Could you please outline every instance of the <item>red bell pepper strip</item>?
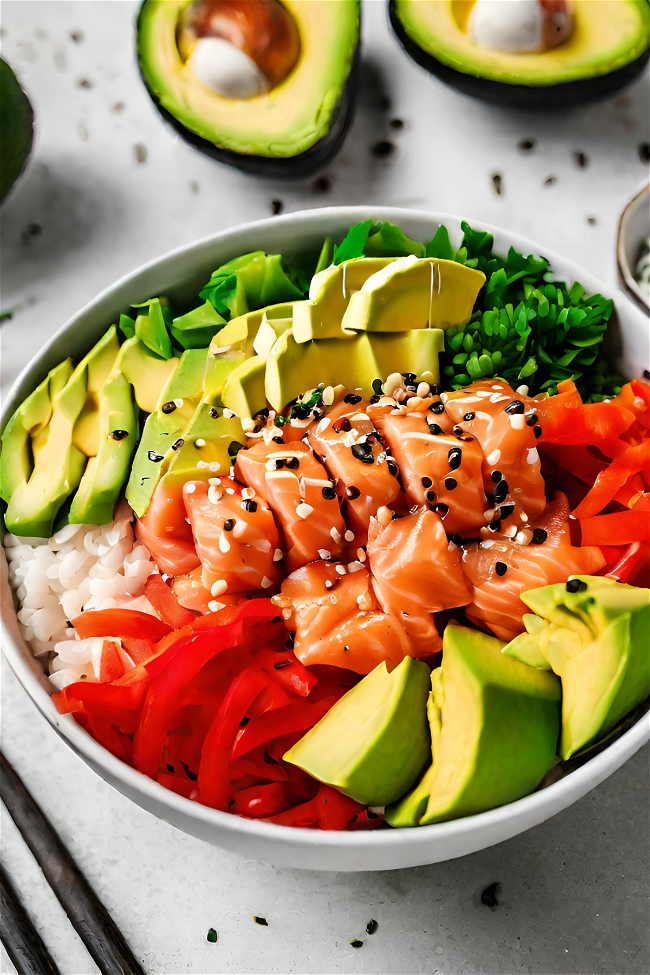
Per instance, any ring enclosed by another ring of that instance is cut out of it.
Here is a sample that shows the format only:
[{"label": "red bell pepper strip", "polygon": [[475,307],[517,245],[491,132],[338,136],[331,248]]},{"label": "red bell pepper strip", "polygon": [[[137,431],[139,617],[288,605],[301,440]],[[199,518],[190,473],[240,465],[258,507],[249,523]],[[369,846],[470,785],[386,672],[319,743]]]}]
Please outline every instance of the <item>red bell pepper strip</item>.
[{"label": "red bell pepper strip", "polygon": [[234,802],[231,809],[232,812],[249,818],[263,818],[283,812],[292,804],[285,784],[278,782],[258,785],[237,791],[234,796]]},{"label": "red bell pepper strip", "polygon": [[258,779],[285,782],[289,780],[288,768],[280,762],[266,760],[263,747],[236,759],[231,758],[231,768],[240,772],[254,775]]},{"label": "red bell pepper strip", "polygon": [[251,717],[256,717],[266,712],[281,708],[296,701],[295,697],[291,692],[275,682],[271,682],[255,702],[251,709],[250,713]]},{"label": "red bell pepper strip", "polygon": [[130,737],[122,733],[109,721],[97,714],[84,711],[75,715],[75,720],[88,731],[95,740],[118,758],[128,764],[132,764],[132,743]]},{"label": "red bell pepper strip", "polygon": [[364,806],[352,799],[325,785],[321,785],[313,799],[277,815],[269,817],[271,821],[281,825],[329,830],[335,830],[344,829],[354,817],[364,810]]},{"label": "red bell pepper strip", "polygon": [[262,744],[296,732],[304,732],[311,728],[323,717],[336,701],[336,697],[330,697],[313,704],[308,701],[297,701],[279,709],[270,711],[251,720],[238,739],[233,750],[233,758],[238,758]]},{"label": "red bell pepper strip", "polygon": [[95,714],[118,726],[126,733],[133,733],[139,721],[139,712],[145,697],[146,689],[141,683],[128,686],[116,684],[102,684],[91,681],[78,681],[67,686],[53,696],[53,700],[60,713],[69,713],[83,710],[90,714]]},{"label": "red bell pepper strip", "polygon": [[156,573],[149,576],[145,584],[145,596],[162,619],[175,629],[179,629],[186,625],[190,625],[196,618],[196,614],[181,606],[176,595],[169,586],[165,583],[160,574]]},{"label": "red bell pepper strip", "polygon": [[602,441],[618,437],[634,423],[636,417],[634,412],[614,402],[606,402],[582,404],[572,380],[558,384],[558,395],[535,401],[535,408],[542,431],[539,444],[549,443],[573,445],[598,444]]},{"label": "red bell pepper strip", "polygon": [[603,514],[580,521],[583,546],[596,545],[604,545],[627,544],[637,541],[650,542],[650,513],[643,510],[633,509],[609,514]]},{"label": "red bell pepper strip", "polygon": [[650,561],[650,545],[636,541],[630,544],[611,567],[607,569],[605,575],[617,579],[622,583],[633,584],[643,570],[647,568]]},{"label": "red bell pepper strip", "polygon": [[317,677],[299,661],[291,650],[284,650],[280,653],[264,648],[256,654],[256,661],[269,677],[273,680],[302,697],[307,697],[317,684]]},{"label": "red bell pepper strip", "polygon": [[159,784],[172,791],[189,799],[195,789],[195,784],[187,778],[166,773],[160,773],[156,775],[156,780]]},{"label": "red bell pepper strip", "polygon": [[599,473],[592,488],[574,511],[574,517],[581,519],[590,518],[602,511],[615,497],[619,491],[633,474],[641,472],[650,480],[650,444],[646,441],[636,446],[627,446],[612,463]]},{"label": "red bell pepper strip", "polygon": [[222,610],[194,618],[192,625],[194,630],[212,629],[242,619],[258,619],[262,621],[268,621],[280,617],[281,613],[280,609],[274,605],[270,599],[262,597],[245,601],[239,604],[225,606]]},{"label": "red bell pepper strip", "polygon": [[171,627],[166,623],[150,614],[128,609],[117,609],[88,611],[81,614],[71,621],[80,639],[85,639],[89,637],[129,637],[147,640],[154,643],[170,633]]},{"label": "red bell pepper strip", "polygon": [[198,802],[226,811],[231,795],[229,763],[235,738],[241,723],[252,703],[268,683],[268,679],[258,671],[252,668],[247,668],[235,677],[208,731],[203,745],[198,773],[197,792]]},{"label": "red bell pepper strip", "polygon": [[125,667],[120,654],[118,645],[114,640],[104,639],[100,660],[99,683],[106,683],[117,679],[123,675],[125,671]]},{"label": "red bell pepper strip", "polygon": [[155,645],[147,640],[134,637],[122,636],[121,640],[123,647],[133,661],[136,666],[143,663],[156,653],[156,649]]}]

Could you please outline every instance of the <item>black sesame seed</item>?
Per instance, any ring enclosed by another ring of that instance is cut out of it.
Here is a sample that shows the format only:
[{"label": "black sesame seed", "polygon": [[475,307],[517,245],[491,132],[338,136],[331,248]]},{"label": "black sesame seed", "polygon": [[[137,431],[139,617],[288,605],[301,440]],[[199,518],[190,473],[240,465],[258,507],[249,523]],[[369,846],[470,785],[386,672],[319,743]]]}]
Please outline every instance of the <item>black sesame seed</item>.
[{"label": "black sesame seed", "polygon": [[449,465],[452,470],[456,470],[460,467],[462,459],[462,449],[457,447],[449,449],[448,455],[448,459]]},{"label": "black sesame seed", "polygon": [[349,942],[349,944],[354,948],[359,948],[363,946],[363,942],[359,939],[354,939]]},{"label": "black sesame seed", "polygon": [[375,394],[370,398],[369,403],[375,405],[379,400],[381,398],[379,394]]},{"label": "black sesame seed", "polygon": [[463,428],[457,425],[453,427],[453,431],[454,435],[459,436],[460,436],[464,433]]},{"label": "black sesame seed", "polygon": [[243,448],[243,444],[237,441],[232,440],[228,447],[228,452],[230,456],[236,456],[239,451]]},{"label": "black sesame seed", "polygon": [[515,506],[513,502],[509,502],[505,504],[502,504],[499,511],[499,518],[505,520],[511,516],[514,511]]},{"label": "black sesame seed", "polygon": [[352,446],[351,451],[355,458],[366,464],[370,464],[374,463],[374,457],[371,446],[365,443],[357,444]]},{"label": "black sesame seed", "polygon": [[381,378],[375,378],[372,383],[372,388],[375,394],[381,395],[383,391],[383,386]]},{"label": "black sesame seed", "polygon": [[493,495],[495,504],[499,505],[503,503],[508,495],[509,489],[508,482],[503,478],[495,487]]},{"label": "black sesame seed", "polygon": [[178,438],[172,445],[172,449],[177,450],[178,450],[185,444],[185,440],[182,438]]},{"label": "black sesame seed", "polygon": [[[148,458],[151,462],[156,463],[160,463],[164,459],[163,455],[159,454],[152,450],[148,451]],[[174,445],[171,446],[174,448]]]},{"label": "black sesame seed", "polygon": [[458,482],[455,478],[451,476],[447,476],[444,482],[445,488],[449,491],[454,490],[458,486]]},{"label": "black sesame seed", "polygon": [[586,591],[588,587],[586,583],[579,579],[575,578],[568,581],[565,587],[567,592],[572,593],[576,593]]},{"label": "black sesame seed", "polygon": [[[372,918],[366,925],[366,930],[367,934],[372,935],[377,931],[378,927],[378,922]],[[368,818],[370,818],[370,814],[368,812]]]},{"label": "black sesame seed", "polygon": [[442,428],[436,423],[432,421],[427,421],[430,434],[436,436],[442,434]]},{"label": "black sesame seed", "polygon": [[[500,885],[498,882],[494,882],[484,889],[481,894],[481,903],[494,911],[498,906],[497,894],[499,893]],[[532,142],[530,147],[532,149]]]},{"label": "black sesame seed", "polygon": [[533,426],[538,423],[538,417],[535,413],[526,418],[526,425],[531,426]]},{"label": "black sesame seed", "polygon": [[290,650],[294,648],[295,642],[295,633],[290,633],[285,643],[285,647]]},{"label": "black sesame seed", "polygon": [[272,437],[272,442],[279,444],[283,444],[284,442],[283,438],[282,436]]},{"label": "black sesame seed", "polygon": [[416,374],[408,372],[404,372],[406,373],[401,373],[402,378],[408,383],[413,384],[416,379]]},{"label": "black sesame seed", "polygon": [[120,430],[114,430],[111,434],[112,439],[119,441],[126,439],[129,436],[128,431],[119,429]]},{"label": "black sesame seed", "polygon": [[438,384],[430,384],[430,394],[435,396],[436,395],[440,395],[441,391],[441,386]]},{"label": "black sesame seed", "polygon": [[345,492],[346,496],[350,500],[354,500],[359,497],[361,493],[359,489],[355,485],[351,485],[346,488]]},{"label": "black sesame seed", "polygon": [[276,470],[281,469],[283,469],[285,465],[285,460],[281,458],[279,458],[275,460],[275,468]]},{"label": "black sesame seed", "polygon": [[217,409],[213,407],[209,409],[209,414],[211,418],[215,419],[219,417],[219,413]]},{"label": "black sesame seed", "polygon": [[175,770],[174,766],[170,764],[166,764],[165,768],[170,774],[174,774]]},{"label": "black sesame seed", "polygon": [[541,426],[538,425],[533,428],[533,432],[536,439],[537,439],[541,436],[543,431]]},{"label": "black sesame seed", "polygon": [[250,513],[254,513],[257,509],[258,505],[255,501],[247,499],[242,502],[242,508]]},{"label": "black sesame seed", "polygon": [[500,471],[496,470],[494,470],[491,474],[491,478],[494,483],[498,483],[502,480],[503,476],[503,475]]},{"label": "black sesame seed", "polygon": [[507,571],[507,565],[500,561],[495,562],[495,571],[498,576],[503,576]]},{"label": "black sesame seed", "polygon": [[349,645],[344,645],[343,648],[344,651],[349,651],[350,649]]},{"label": "black sesame seed", "polygon": [[354,405],[362,401],[362,397],[358,395],[354,394],[347,394],[344,398],[344,402],[349,404]]},{"label": "black sesame seed", "polygon": [[288,469],[294,469],[298,468],[300,464],[300,460],[296,455],[286,459],[285,464]]},{"label": "black sesame seed", "polygon": [[190,770],[189,766],[185,762],[181,762],[187,777],[191,781],[196,781],[198,778],[198,774]]},{"label": "black sesame seed", "polygon": [[436,414],[442,414],[444,411],[444,405],[440,400],[431,404],[429,408],[432,413]]},{"label": "black sesame seed", "polygon": [[464,421],[468,422],[472,421],[475,417],[475,413],[473,412],[468,412],[463,417]]},{"label": "black sesame seed", "polygon": [[268,922],[266,918],[259,916],[253,916],[253,919],[256,924],[263,926],[268,926]]},{"label": "black sesame seed", "polygon": [[523,402],[519,400],[512,400],[505,408],[505,412],[509,414],[522,414],[525,410],[525,406]]},{"label": "black sesame seed", "polygon": [[325,500],[334,500],[336,497],[336,492],[334,488],[330,486],[327,486],[322,489],[322,495]]},{"label": "black sesame seed", "polygon": [[433,482],[431,478],[427,476],[423,476],[421,479],[422,486],[426,489],[430,488],[431,487]]},{"label": "black sesame seed", "polygon": [[386,461],[389,473],[397,478],[399,475],[399,468],[396,461],[391,457],[387,457]]},{"label": "black sesame seed", "polygon": [[463,545],[463,537],[457,532],[451,534],[450,539],[455,545],[459,547]]},{"label": "black sesame seed", "polygon": [[234,519],[227,519],[224,523],[223,527],[225,531],[229,532],[233,530],[235,524]]},{"label": "black sesame seed", "polygon": [[351,429],[351,423],[349,418],[345,417],[340,421],[339,430],[347,432]]},{"label": "black sesame seed", "polygon": [[367,818],[371,820],[377,819],[378,818],[378,814],[374,812],[370,809],[368,809],[367,812]]},{"label": "black sesame seed", "polygon": [[428,490],[426,494],[426,499],[429,504],[435,504],[437,500],[437,495],[435,490]]},{"label": "black sesame seed", "polygon": [[287,659],[276,662],[274,665],[274,669],[279,670],[291,665],[292,661]]},{"label": "black sesame seed", "polygon": [[443,503],[439,503],[434,505],[434,510],[439,516],[443,521],[449,511],[449,506]]},{"label": "black sesame seed", "polygon": [[161,409],[164,414],[172,414],[177,408],[177,404],[173,401],[168,401],[162,405]]},{"label": "black sesame seed", "polygon": [[533,530],[533,535],[531,540],[533,544],[543,544],[547,539],[547,531],[541,528],[537,528]]},{"label": "black sesame seed", "polygon": [[[497,519],[496,521],[492,521],[488,526],[489,530],[493,532],[501,532],[501,520]],[[514,504],[513,507],[514,509]]]}]

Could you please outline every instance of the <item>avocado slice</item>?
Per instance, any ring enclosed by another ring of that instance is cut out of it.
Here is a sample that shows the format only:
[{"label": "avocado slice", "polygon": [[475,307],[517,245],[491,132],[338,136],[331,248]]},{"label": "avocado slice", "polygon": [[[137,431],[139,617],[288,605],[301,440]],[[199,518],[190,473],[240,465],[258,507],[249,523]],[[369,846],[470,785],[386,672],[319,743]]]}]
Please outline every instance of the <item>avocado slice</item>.
[{"label": "avocado slice", "polygon": [[137,415],[129,382],[121,373],[117,372],[107,378],[99,392],[99,442],[96,448],[96,455],[90,457],[77,491],[72,500],[67,523],[103,525],[112,521],[116,504],[129,471],[130,463],[138,433]]},{"label": "avocado slice", "polygon": [[[202,36],[204,16],[201,1],[190,6],[187,0],[144,0],[137,19],[137,44],[141,73],[154,104],[184,139],[214,158],[247,172],[270,177],[301,178],[324,166],[336,154],[351,123],[360,23],[360,0],[315,5],[311,0],[284,0],[284,4],[258,4],[262,18],[269,12],[271,33],[250,26],[256,41],[247,69],[259,75],[262,65],[263,34],[271,37],[268,48],[282,64],[292,65],[273,32],[280,18],[285,34],[291,34],[294,65],[286,77],[266,77],[266,84],[246,92],[252,97],[234,97],[235,92],[219,93],[220,63],[244,57],[248,22],[247,4],[234,5],[233,18],[240,18],[228,35],[244,50],[244,55],[234,47],[210,44],[219,38]],[[200,49],[207,58],[208,75],[195,58]],[[215,55],[208,48],[218,48]]]},{"label": "avocado slice", "polygon": [[427,761],[430,753],[430,741],[426,718],[426,704],[429,688],[429,668],[421,661],[407,657],[389,673],[384,661],[344,695],[306,735],[284,754],[283,760],[301,768],[314,778],[367,805],[382,806],[399,798],[410,788]]},{"label": "avocado slice", "polygon": [[436,328],[445,329],[453,325],[465,325],[470,319],[477,296],[486,279],[483,273],[453,261],[407,256],[394,261],[367,279],[360,289],[351,297],[342,321],[342,329],[387,332],[402,332],[411,329]]},{"label": "avocado slice", "polygon": [[446,83],[469,95],[491,102],[527,110],[549,110],[580,106],[589,101],[609,96],[630,82],[641,73],[650,55],[650,10],[646,0],[603,0],[596,5],[580,2],[574,5],[574,29],[569,39],[553,50],[523,53],[491,50],[475,43],[467,26],[472,3],[458,2],[423,3],[418,0],[390,0],[389,13],[392,28],[407,54],[417,63]]},{"label": "avocado slice", "polygon": [[208,349],[190,349],[183,353],[176,369],[162,391],[158,408],[147,417],[133,463],[126,491],[126,497],[135,513],[140,517],[144,514],[163,470],[167,468],[173,455],[174,445],[182,439],[195,414],[203,394],[203,381],[208,353]]},{"label": "avocado slice", "polygon": [[170,332],[177,345],[184,349],[198,349],[207,348],[215,334],[226,324],[225,319],[217,313],[212,304],[206,300],[203,304],[182,316],[175,318],[169,327]]},{"label": "avocado slice", "polygon": [[538,616],[525,616],[527,633],[518,636],[503,649],[505,655],[517,660],[535,661],[535,666],[551,669],[561,678],[563,699],[560,755],[565,759],[604,738],[621,719],[650,696],[650,653],[648,639],[650,628],[650,590],[622,584],[608,577],[572,576],[567,584],[557,584],[525,592],[521,598]]},{"label": "avocado slice", "polygon": [[52,413],[52,401],[66,384],[75,369],[71,359],[67,359],[49,372],[43,381],[19,406],[6,425],[2,435],[2,450],[0,454],[0,497],[7,502],[20,485],[27,482],[33,470],[33,440],[47,430]]},{"label": "avocado slice", "polygon": [[554,762],[560,726],[560,683],[554,675],[510,660],[501,653],[503,643],[487,634],[451,623],[444,629],[442,665],[432,675],[432,689],[428,704],[432,742],[433,763],[412,793],[387,811],[386,819],[393,826],[424,825],[478,813],[522,797],[534,789]]},{"label": "avocado slice", "polygon": [[135,399],[139,408],[146,413],[151,413],[157,409],[163,389],[175,371],[179,363],[179,359],[175,357],[168,359],[161,358],[150,350],[136,335],[123,342],[114,367],[122,372],[134,388]]},{"label": "avocado slice", "polygon": [[13,71],[5,61],[0,58],[0,105],[2,105],[2,125],[0,129],[0,157],[2,161],[0,172],[0,203],[2,203],[24,168],[31,150],[33,139],[33,110]]},{"label": "avocado slice", "polygon": [[234,412],[237,416],[243,419],[249,419],[266,407],[265,384],[265,379],[267,367],[267,360],[261,356],[253,356],[242,363],[230,372],[223,386],[222,399],[223,405]]},{"label": "avocado slice", "polygon": [[166,458],[163,466],[167,468],[166,476],[178,478],[183,481],[190,478],[204,480],[228,473],[238,450],[245,441],[245,435],[238,417],[226,417],[220,409],[203,402],[197,408],[193,418],[183,436],[183,442],[174,453],[170,460]]},{"label": "avocado slice", "polygon": [[368,278],[394,261],[395,257],[374,257],[356,259],[329,266],[315,275],[311,281],[309,292],[309,302],[296,303],[293,314],[293,334],[296,342],[301,343],[317,339],[350,337],[353,333],[342,329],[341,323],[351,297],[355,293],[359,290]]},{"label": "avocado slice", "polygon": [[442,331],[435,329],[415,329],[410,332],[398,333],[391,335],[362,332],[349,340],[325,339],[298,344],[290,332],[283,333],[273,347],[266,365],[265,387],[266,399],[278,411],[307,390],[328,384],[339,384],[368,397],[373,393],[372,383],[375,378],[385,379],[392,372],[414,372],[418,375],[431,375],[431,383],[439,380],[438,357],[443,345]]},{"label": "avocado slice", "polygon": [[116,327],[112,326],[96,344],[87,358],[83,360],[86,364],[86,400],[73,432],[73,442],[87,457],[96,455],[100,439],[101,411],[99,393],[113,368],[120,349]]}]

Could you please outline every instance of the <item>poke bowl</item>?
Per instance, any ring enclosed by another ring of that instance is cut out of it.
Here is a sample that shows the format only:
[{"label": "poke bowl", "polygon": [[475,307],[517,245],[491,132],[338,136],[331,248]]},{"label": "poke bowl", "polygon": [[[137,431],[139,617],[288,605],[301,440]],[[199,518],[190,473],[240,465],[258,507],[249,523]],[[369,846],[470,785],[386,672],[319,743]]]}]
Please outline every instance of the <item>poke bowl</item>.
[{"label": "poke bowl", "polygon": [[214,845],[283,866],[350,871],[394,869],[453,859],[513,837],[568,807],[614,772],[650,738],[647,629],[647,372],[650,360],[645,316],[577,265],[510,232],[482,225],[478,231],[453,216],[383,207],[339,207],[290,214],[223,231],[154,260],[107,289],[62,327],[24,370],[4,402],[0,476],[6,523],[2,561],[3,649],[15,675],[52,727],[95,772],[150,813]]}]

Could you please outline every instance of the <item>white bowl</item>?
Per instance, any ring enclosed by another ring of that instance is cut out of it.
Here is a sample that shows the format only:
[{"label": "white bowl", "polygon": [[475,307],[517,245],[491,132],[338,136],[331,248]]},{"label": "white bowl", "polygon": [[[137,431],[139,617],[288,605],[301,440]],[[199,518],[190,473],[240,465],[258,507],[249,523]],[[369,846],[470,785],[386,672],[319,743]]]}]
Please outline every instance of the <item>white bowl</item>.
[{"label": "white bowl", "polygon": [[[15,674],[50,724],[98,774],[149,812],[210,843],[279,865],[324,870],[357,871],[394,869],[443,861],[468,854],[502,841],[544,821],[576,801],[615,771],[650,738],[650,715],[644,714],[633,726],[592,758],[540,791],[518,801],[484,813],[441,824],[408,829],[361,832],[320,832],[246,820],[199,805],[175,794],[118,760],[90,737],[69,715],[59,716],[49,696],[52,689],[20,635],[8,585],[4,554],[2,561],[3,649]],[[369,217],[399,224],[409,236],[427,241],[442,221],[459,241],[459,219],[446,215],[382,207],[340,207],[288,214],[219,233],[175,251],[142,267],[106,290],[62,327],[22,373],[4,403],[3,424],[19,403],[55,364],[67,356],[82,356],[128,305],[158,294],[170,294],[180,301],[193,299],[214,268],[236,255],[259,249],[287,254],[318,244],[325,235],[339,236],[352,224]],[[648,332],[644,316],[620,296],[614,295],[618,325],[614,324],[608,335],[612,358],[629,378],[640,375],[648,365]],[[578,279],[589,292],[607,291],[596,278],[567,259],[545,251],[557,275],[571,283]],[[539,251],[534,244],[517,235],[481,224],[495,234],[495,248],[504,253],[511,244],[527,253]]]},{"label": "white bowl", "polygon": [[617,239],[617,263],[619,279],[622,286],[633,300],[644,310],[647,316],[650,312],[650,300],[646,291],[641,288],[636,278],[636,268],[643,242],[650,236],[650,182],[638,192],[626,206],[620,218]]}]

